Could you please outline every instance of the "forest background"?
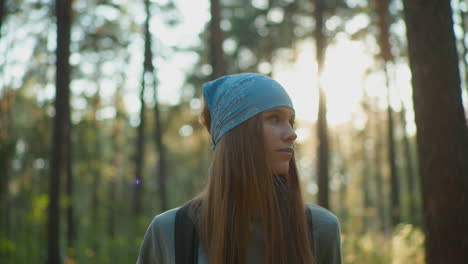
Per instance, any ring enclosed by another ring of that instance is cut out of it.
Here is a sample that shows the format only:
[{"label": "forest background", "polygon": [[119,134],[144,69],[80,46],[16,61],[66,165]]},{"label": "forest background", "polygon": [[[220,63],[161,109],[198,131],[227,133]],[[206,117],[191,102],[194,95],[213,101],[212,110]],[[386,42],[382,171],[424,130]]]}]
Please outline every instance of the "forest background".
[{"label": "forest background", "polygon": [[296,153],[306,201],[328,207],[341,220],[343,263],[466,263],[468,251],[468,136],[466,125],[468,67],[466,34],[468,2],[461,0],[446,1],[354,0],[217,0],[203,1],[163,0],[159,1],[97,0],[1,0],[0,9],[0,263],[135,263],[145,230],[155,215],[184,203],[201,191],[206,182],[211,153],[209,136],[197,120],[202,106],[201,84],[222,75],[243,72],[258,72],[272,76],[286,87],[296,107]]}]

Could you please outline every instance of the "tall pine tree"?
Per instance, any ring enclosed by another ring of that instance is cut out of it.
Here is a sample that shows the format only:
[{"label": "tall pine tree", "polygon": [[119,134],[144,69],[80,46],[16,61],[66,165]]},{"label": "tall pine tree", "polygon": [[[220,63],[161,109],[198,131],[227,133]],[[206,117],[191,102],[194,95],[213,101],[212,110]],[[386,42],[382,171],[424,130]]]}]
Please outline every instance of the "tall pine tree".
[{"label": "tall pine tree", "polygon": [[49,184],[48,226],[48,258],[47,263],[52,264],[57,264],[61,263],[60,256],[60,237],[59,233],[60,229],[60,215],[59,200],[61,183],[61,179],[70,178],[65,176],[70,172],[71,161],[70,160],[70,97],[70,66],[69,62],[70,52],[71,7],[71,0],[57,0],[55,3],[57,23],[56,71],[55,114],[53,128],[51,168],[51,172]]},{"label": "tall pine tree", "polygon": [[417,131],[417,138],[419,158],[419,169],[422,190],[426,239],[426,263],[449,263],[460,264],[465,263],[468,258],[468,176],[468,138],[465,115],[461,98],[460,76],[458,59],[455,41],[450,1],[428,0],[404,0],[404,7],[413,90],[413,98]]}]

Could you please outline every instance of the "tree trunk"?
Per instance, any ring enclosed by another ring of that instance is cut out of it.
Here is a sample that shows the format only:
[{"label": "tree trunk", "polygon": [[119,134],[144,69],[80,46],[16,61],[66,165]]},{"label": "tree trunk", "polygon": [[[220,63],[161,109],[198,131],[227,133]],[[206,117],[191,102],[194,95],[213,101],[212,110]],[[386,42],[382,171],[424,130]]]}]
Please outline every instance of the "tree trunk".
[{"label": "tree trunk", "polygon": [[159,191],[161,211],[165,211],[169,209],[168,201],[167,197],[166,174],[166,169],[165,164],[166,158],[166,154],[162,138],[162,125],[158,99],[158,94],[156,78],[154,74],[153,57],[151,41],[151,35],[149,29],[149,21],[151,17],[150,10],[150,4],[149,0],[145,0],[145,4],[147,20],[146,24],[145,35],[145,51],[145,71],[151,74],[152,78],[154,101],[155,129],[154,133],[155,139],[156,151],[159,152],[159,158],[157,166],[157,172],[156,179],[159,184]]},{"label": "tree trunk", "polygon": [[[91,207],[91,217],[92,221],[91,230],[92,231],[91,248],[94,252],[99,254],[100,248],[101,226],[102,226],[101,215],[102,208],[101,204],[101,200],[99,196],[101,189],[101,183],[102,179],[101,168],[102,153],[99,127],[100,127],[99,121],[97,118],[97,111],[99,111],[100,105],[100,87],[99,80],[100,74],[97,70],[94,77],[94,81],[96,82],[97,88],[95,93],[91,99],[91,111],[92,119],[90,125],[90,129],[95,132],[91,148],[93,149],[92,153],[94,157],[90,171],[93,176],[92,188]],[[97,68],[99,69],[102,61],[98,61]]]},{"label": "tree trunk", "polygon": [[110,203],[108,203],[109,207],[108,218],[108,235],[113,241],[115,237],[116,229],[116,215],[117,207],[115,202],[117,198],[117,183],[121,177],[121,173],[123,156],[123,149],[124,143],[122,138],[123,134],[123,128],[124,122],[123,118],[124,113],[124,109],[121,92],[121,88],[119,86],[115,95],[114,103],[116,110],[116,116],[113,124],[112,133],[113,147],[112,160],[112,164],[113,172],[111,176],[111,182],[109,190]]},{"label": "tree trunk", "polygon": [[[10,235],[10,223],[9,219],[10,215],[9,196],[9,192],[8,188],[11,169],[11,162],[14,156],[15,150],[15,143],[11,135],[12,115],[11,116],[12,110],[14,94],[13,89],[5,87],[3,87],[4,94],[0,98],[0,126],[3,128],[0,131],[0,168],[2,168],[2,175],[0,178],[0,212],[2,216],[0,220],[0,226],[5,232],[8,239]],[[0,41],[2,37],[2,26],[6,15],[5,8],[5,4],[6,0],[0,0]]]},{"label": "tree trunk", "polygon": [[[144,56],[144,61],[142,79],[142,85],[140,97],[141,106],[140,115],[140,124],[138,128],[137,150],[136,157],[136,182],[134,211],[135,215],[140,215],[142,208],[142,200],[143,184],[142,173],[144,166],[144,145],[143,147],[145,136],[144,137],[145,121],[145,109],[146,107],[144,97],[145,89],[147,84],[148,76],[150,76],[153,81],[154,95],[157,101],[157,95],[155,78],[154,73],[154,67],[152,63],[151,38],[149,27],[150,17],[150,5],[149,0],[144,0],[146,17],[145,24],[145,33],[144,37],[145,41]],[[159,120],[159,109],[158,102],[155,101],[156,130],[160,129],[158,124]],[[161,202],[165,203],[165,200]]]},{"label": "tree trunk", "polygon": [[[68,201],[67,206],[66,215],[67,213],[67,249],[75,249],[76,233],[76,227],[74,219],[74,211],[73,186],[72,161],[72,146],[73,148],[72,140],[71,121],[69,117],[68,124],[70,130],[69,135],[67,140],[69,148],[68,151],[68,164],[67,169],[66,196]],[[75,257],[74,255],[70,256],[71,258]],[[74,250],[69,251],[74,253]]]},{"label": "tree trunk", "polygon": [[140,123],[137,130],[136,152],[135,155],[135,181],[134,200],[133,211],[135,216],[140,216],[142,208],[141,202],[142,204],[142,191],[143,191],[142,187],[143,181],[142,176],[144,165],[144,145],[143,147],[144,142],[145,116],[145,110],[146,106],[144,98],[145,88],[144,73],[142,77],[142,82],[140,96],[140,102],[141,106],[140,113]]},{"label": "tree trunk", "polygon": [[2,28],[4,19],[6,14],[5,13],[5,4],[6,0],[0,0],[0,40],[2,37]]},{"label": "tree trunk", "polygon": [[[141,215],[142,207],[143,178],[144,158],[144,149],[145,133],[144,135],[145,125],[146,121],[145,120],[146,116],[145,111],[146,106],[144,98],[146,85],[147,85],[145,75],[150,74],[154,79],[153,72],[153,66],[151,60],[151,52],[150,47],[151,45],[149,27],[149,23],[150,17],[147,15],[145,22],[145,39],[144,58],[143,71],[141,83],[140,104],[141,102],[140,117],[140,123],[138,127],[137,145],[136,154],[136,164],[135,187],[134,208],[134,212],[135,216]],[[145,10],[148,15],[149,12],[149,1],[145,0]]]},{"label": "tree trunk", "polygon": [[[155,126],[156,124],[155,132],[155,136],[156,146],[159,151],[158,173],[159,175],[159,191],[160,197],[161,211],[165,211],[169,209],[167,196],[166,173],[165,162],[166,158],[166,154],[164,146],[162,140],[162,134],[160,116],[159,110],[156,102],[155,109],[155,113],[156,119]],[[156,93],[156,88],[155,91]]]},{"label": "tree trunk", "polygon": [[414,167],[413,166],[414,162],[409,139],[406,130],[406,121],[405,117],[406,115],[406,111],[402,101],[402,109],[400,112],[400,120],[402,125],[403,145],[404,156],[407,185],[408,209],[408,214],[409,222],[413,224],[419,224],[420,222],[418,218],[418,208],[416,205],[416,198],[420,191],[416,188],[415,179]]},{"label": "tree trunk", "polygon": [[48,226],[48,256],[47,263],[52,264],[57,264],[61,263],[59,244],[60,211],[59,208],[59,197],[61,180],[68,173],[69,163],[69,159],[70,125],[70,91],[69,87],[70,79],[70,66],[69,62],[70,50],[71,7],[71,0],[57,0],[55,3],[56,7],[57,27],[56,69],[56,79],[55,112],[52,143],[51,174],[49,184]]},{"label": "tree trunk", "polygon": [[[339,169],[340,180],[340,184],[339,189],[337,193],[337,197],[338,205],[336,206],[334,211],[336,212],[339,219],[345,219],[348,217],[346,199],[347,201],[347,186],[349,181],[348,176],[347,159],[340,159],[340,162],[336,165]],[[333,139],[336,143],[335,148],[338,153],[342,153],[343,148],[340,144],[339,139],[339,135],[335,134]],[[343,226],[341,230],[345,232],[346,226]]]},{"label": "tree trunk", "polygon": [[157,93],[156,80],[154,75],[153,82],[155,102],[154,110],[155,114],[155,141],[157,149],[159,152],[159,161],[157,166],[158,170],[157,170],[159,177],[159,193],[160,197],[161,211],[165,211],[169,209],[168,201],[167,196],[166,171],[166,153],[164,145],[162,139],[162,130],[161,128],[162,124],[160,116],[159,106]]},{"label": "tree trunk", "polygon": [[390,190],[391,212],[391,224],[394,228],[401,220],[400,199],[400,189],[395,157],[396,155],[395,145],[394,126],[394,120],[392,106],[391,108],[390,95],[391,91],[389,82],[388,69],[385,65],[385,71],[387,91],[387,122],[388,120],[387,128],[388,150],[388,161],[390,169],[390,183],[391,192]]},{"label": "tree trunk", "polygon": [[[360,146],[359,151],[361,156],[362,164],[362,180],[361,184],[363,193],[364,221],[364,226],[363,224],[364,231],[368,231],[371,226],[373,222],[371,217],[371,213],[373,204],[372,203],[371,192],[372,188],[371,184],[372,174],[371,168],[372,160],[369,156],[368,149],[366,142],[369,139],[368,132],[370,129],[370,122],[367,122],[363,130],[359,132],[357,139],[360,141]],[[363,101],[364,107],[364,112],[369,113],[368,105]],[[367,99],[365,96],[363,100]],[[367,116],[370,117],[370,115]]]},{"label": "tree trunk", "polygon": [[389,0],[378,0],[376,3],[376,11],[378,16],[379,36],[380,56],[384,64],[384,68],[387,91],[387,116],[388,124],[387,128],[388,146],[388,159],[390,170],[391,190],[390,194],[392,223],[393,227],[400,222],[401,216],[399,193],[399,183],[395,159],[395,149],[394,124],[393,111],[390,102],[390,95],[391,91],[390,86],[390,80],[388,70],[388,66],[392,59],[389,38],[390,37],[389,28],[390,24],[388,10],[389,4]]},{"label": "tree trunk", "polygon": [[452,13],[450,1],[426,0],[404,0],[404,8],[407,31],[410,65],[412,74],[413,96],[417,134],[419,165],[419,171],[421,178],[426,238],[426,257],[427,263],[465,263],[468,258],[468,210],[468,139],[465,115],[461,98],[461,92],[457,53],[453,28]]},{"label": "tree trunk", "polygon": [[12,135],[13,115],[12,115],[15,93],[12,88],[7,88],[3,90],[4,93],[0,99],[0,125],[2,128],[0,131],[0,168],[2,168],[2,173],[0,179],[0,200],[1,226],[5,232],[7,238],[10,238],[11,233],[10,222],[10,205],[9,182],[11,170],[11,162],[15,154],[16,144],[15,140]]},{"label": "tree trunk", "polygon": [[317,85],[319,92],[318,126],[317,124],[319,142],[318,151],[318,185],[319,189],[318,196],[318,204],[329,209],[329,154],[328,133],[326,113],[327,112],[326,105],[326,96],[319,77],[322,75],[324,60],[326,49],[326,40],[324,32],[324,22],[325,0],[315,0],[315,16],[316,26],[315,31],[316,53],[318,68]]},{"label": "tree trunk", "polygon": [[[116,180],[117,175],[113,175],[110,183],[109,192],[109,196],[110,200],[108,214],[108,225],[107,234],[111,241],[114,241],[116,233],[116,207],[114,201],[116,201],[117,197],[117,183],[116,185],[117,178]],[[113,165],[118,165],[120,168],[120,164],[116,164],[117,160],[114,160]],[[118,173],[119,168],[114,172]],[[113,155],[120,155],[120,153],[117,153]]]},{"label": "tree trunk", "polygon": [[375,114],[375,132],[376,130],[375,139],[374,149],[375,163],[375,169],[374,171],[376,195],[376,205],[378,209],[379,227],[383,232],[388,232],[387,227],[388,225],[386,213],[387,203],[385,198],[384,177],[382,168],[383,164],[383,151],[382,149],[384,145],[384,132],[382,131],[381,124],[383,122],[380,117],[380,112],[376,110]]},{"label": "tree trunk", "polygon": [[221,11],[220,10],[220,0],[210,0],[211,5],[210,10],[211,14],[210,31],[210,42],[211,58],[212,74],[211,78],[214,79],[218,78],[226,74],[224,58],[222,47],[223,42],[224,38],[223,33],[220,28]]},{"label": "tree trunk", "polygon": [[[343,161],[343,163],[340,169],[341,180],[342,182],[340,185],[339,192],[339,196],[340,210],[338,211],[339,215],[338,214],[339,219],[346,219],[349,217],[348,208],[346,204],[348,193],[349,176],[346,161]],[[343,232],[347,232],[347,226],[343,226],[342,229]]]},{"label": "tree trunk", "polygon": [[[467,17],[467,13],[466,9],[465,11],[460,8],[459,8],[461,27],[462,32],[460,33],[462,34],[461,41],[461,50],[462,56],[461,60],[463,64],[464,68],[465,89],[466,89],[468,96],[468,64],[467,60],[468,52],[466,41],[466,28],[465,30]],[[465,0],[465,4],[466,8],[468,8],[468,4]],[[459,1],[459,4],[463,2],[464,1]]]}]

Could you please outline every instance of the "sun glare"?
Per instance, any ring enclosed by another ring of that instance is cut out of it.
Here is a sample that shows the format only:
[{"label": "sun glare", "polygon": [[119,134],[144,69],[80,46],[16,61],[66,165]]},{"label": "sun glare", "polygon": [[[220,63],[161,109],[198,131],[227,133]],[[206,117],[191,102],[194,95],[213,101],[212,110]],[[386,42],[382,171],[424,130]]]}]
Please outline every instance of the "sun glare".
[{"label": "sun glare", "polygon": [[[359,114],[359,106],[363,91],[365,73],[372,63],[372,58],[370,54],[366,54],[364,46],[359,41],[353,41],[344,38],[340,38],[333,44],[328,47],[324,69],[321,79],[327,98],[327,117],[329,125],[333,126],[350,121],[353,115]],[[301,120],[305,120],[311,122],[315,122],[317,118],[318,92],[317,87],[317,67],[315,57],[315,49],[312,41],[308,40],[298,45],[298,56],[296,61],[292,64],[278,62],[275,66],[274,78],[284,85],[290,94],[295,105],[296,111],[296,116]]]},{"label": "sun glare", "polygon": [[327,118],[330,125],[335,125],[350,121],[353,114],[359,114],[360,102],[362,98],[365,73],[372,63],[372,59],[368,53],[367,55],[361,42],[346,40],[347,39],[339,41],[328,48],[322,80],[323,85],[327,98]]}]

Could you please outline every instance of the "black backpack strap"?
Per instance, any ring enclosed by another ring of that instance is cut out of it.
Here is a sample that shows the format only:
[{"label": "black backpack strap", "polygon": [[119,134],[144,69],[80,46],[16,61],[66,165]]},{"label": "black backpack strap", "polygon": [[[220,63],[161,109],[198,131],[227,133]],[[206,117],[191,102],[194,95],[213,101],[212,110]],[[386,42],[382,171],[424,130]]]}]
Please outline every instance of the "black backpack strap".
[{"label": "black backpack strap", "polygon": [[314,235],[313,226],[312,213],[311,209],[307,206],[306,215],[309,228],[309,236],[310,244],[313,256],[315,257],[315,250]]},{"label": "black backpack strap", "polygon": [[[190,201],[178,210],[176,214],[175,223],[175,260],[176,264],[196,264],[198,259],[198,253],[199,241],[195,226],[190,215],[194,202]],[[311,214],[311,210],[307,207],[306,214],[307,220],[309,228],[309,238],[313,255],[315,258],[315,248],[313,226],[313,222]]]},{"label": "black backpack strap", "polygon": [[176,214],[174,230],[175,234],[175,264],[196,264],[198,257],[198,238],[192,218],[190,216],[191,206],[193,205],[193,201],[190,201],[178,210]]}]

